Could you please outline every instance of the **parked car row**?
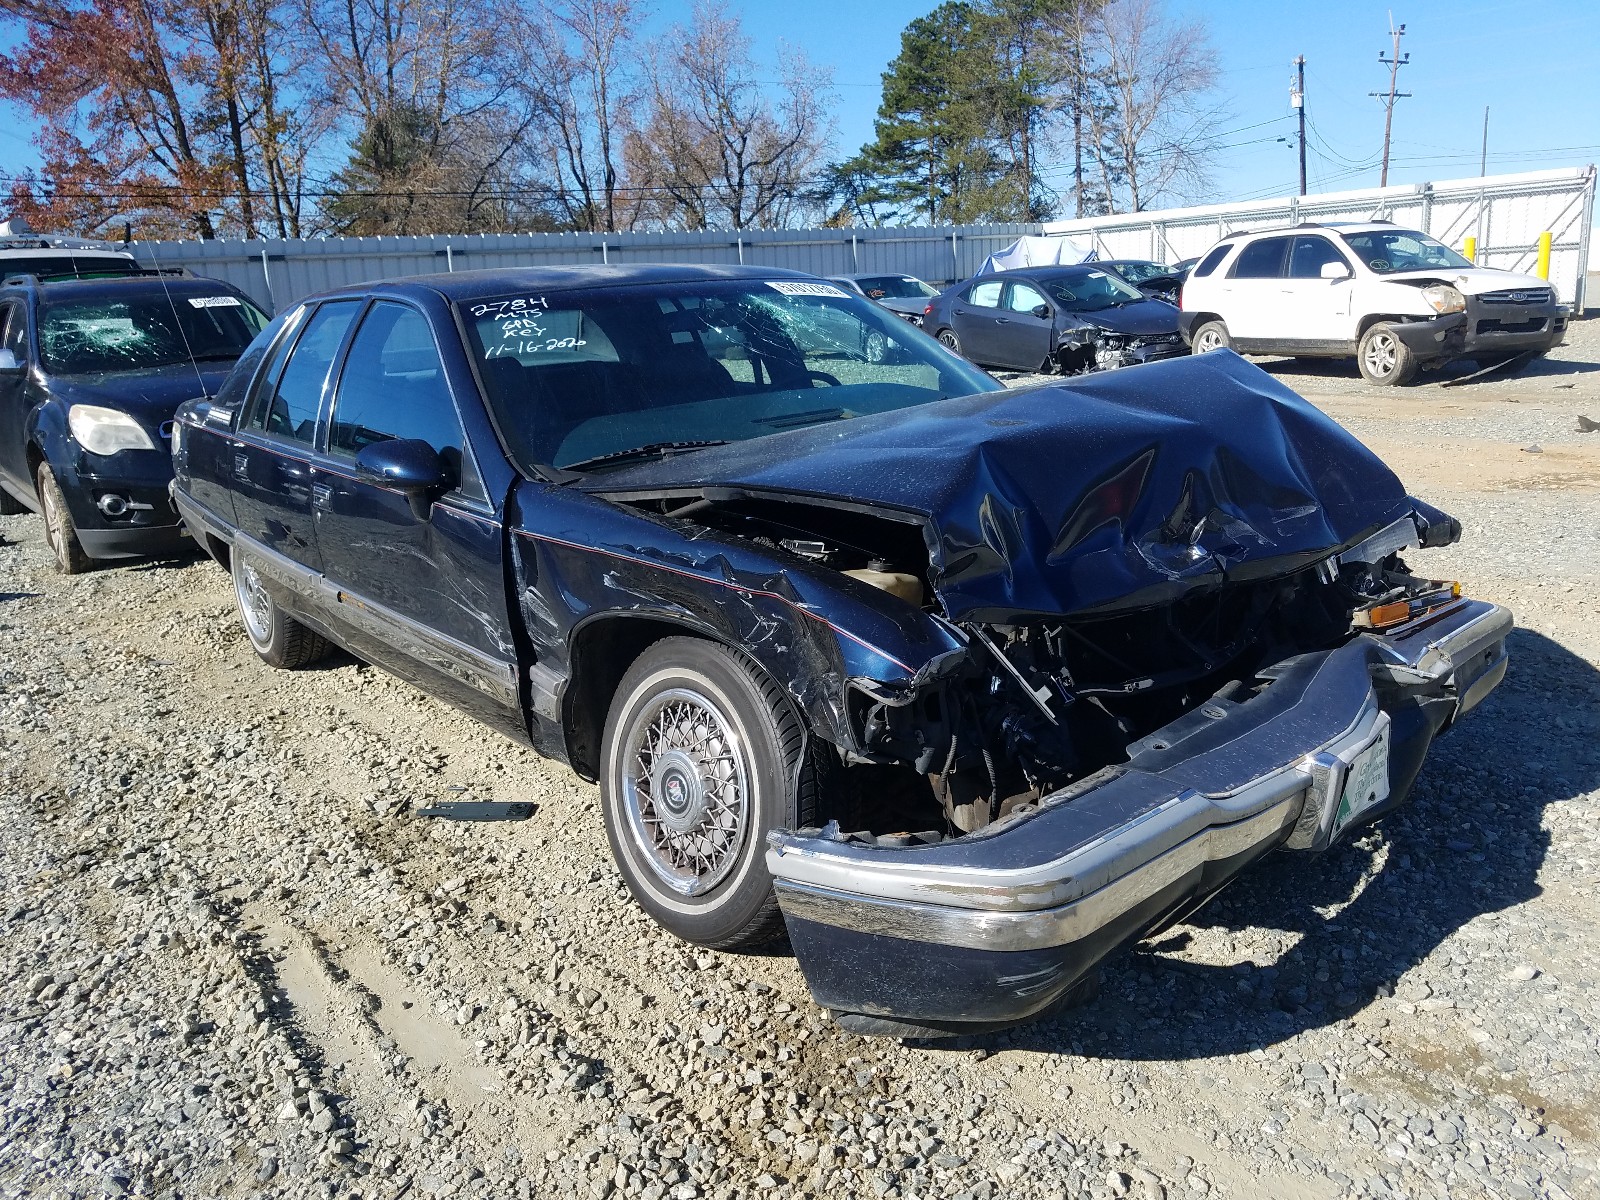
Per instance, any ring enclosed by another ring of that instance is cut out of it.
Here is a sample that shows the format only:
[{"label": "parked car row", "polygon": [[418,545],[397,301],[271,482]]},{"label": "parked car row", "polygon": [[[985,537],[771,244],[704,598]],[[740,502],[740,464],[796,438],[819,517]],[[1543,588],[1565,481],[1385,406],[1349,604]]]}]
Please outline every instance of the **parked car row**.
[{"label": "parked car row", "polygon": [[[1410,553],[1456,541],[1460,524],[1413,496],[1361,443],[1269,376],[1225,351],[1009,390],[927,333],[842,285],[773,269],[660,265],[456,273],[351,286],[294,303],[258,332],[219,386],[201,371],[171,428],[172,501],[196,543],[231,573],[242,628],[265,663],[292,670],[340,645],[598,781],[609,845],[632,896],[668,931],[702,945],[738,950],[786,931],[816,1000],[860,1033],[944,1035],[1026,1021],[1083,993],[1108,953],[1191,912],[1269,850],[1322,851],[1403,801],[1433,739],[1479,703],[1505,673],[1509,613],[1411,572]],[[162,443],[157,414],[74,421],[76,407],[116,408],[109,392],[80,393],[41,329],[67,285],[34,280],[5,298],[25,319],[29,410],[66,407],[58,448],[47,450],[26,414],[18,461],[62,461],[93,490]],[[1079,321],[1113,337],[1112,312],[1158,303],[1092,266],[995,278],[979,309],[1028,317],[1034,366],[1067,350]],[[76,317],[74,346],[104,357],[158,329],[131,312],[133,290],[159,288],[181,328],[204,316],[240,335],[260,314],[218,284],[161,277],[119,280],[131,307]]]}]

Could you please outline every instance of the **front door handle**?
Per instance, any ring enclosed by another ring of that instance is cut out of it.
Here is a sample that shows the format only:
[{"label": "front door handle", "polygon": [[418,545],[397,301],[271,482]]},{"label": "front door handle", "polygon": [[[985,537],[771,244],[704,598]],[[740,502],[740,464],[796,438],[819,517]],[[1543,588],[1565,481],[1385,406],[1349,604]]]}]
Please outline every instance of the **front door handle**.
[{"label": "front door handle", "polygon": [[333,493],[332,485],[319,481],[313,484],[311,491],[313,503],[316,507],[326,508],[331,501]]},{"label": "front door handle", "polygon": [[235,475],[241,479],[248,479],[248,458],[244,453],[236,452],[233,459],[233,464]]},{"label": "front door handle", "polygon": [[997,317],[994,321],[998,324],[1009,324],[1010,322],[1009,318],[1003,317]]}]

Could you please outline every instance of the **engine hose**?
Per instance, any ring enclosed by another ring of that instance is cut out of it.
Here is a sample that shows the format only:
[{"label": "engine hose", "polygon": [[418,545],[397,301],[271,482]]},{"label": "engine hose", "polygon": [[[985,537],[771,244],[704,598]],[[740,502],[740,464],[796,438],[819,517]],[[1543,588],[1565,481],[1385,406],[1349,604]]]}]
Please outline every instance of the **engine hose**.
[{"label": "engine hose", "polygon": [[997,775],[992,756],[986,745],[981,751],[984,762],[986,766],[991,787],[991,821],[998,818],[1000,800]]}]

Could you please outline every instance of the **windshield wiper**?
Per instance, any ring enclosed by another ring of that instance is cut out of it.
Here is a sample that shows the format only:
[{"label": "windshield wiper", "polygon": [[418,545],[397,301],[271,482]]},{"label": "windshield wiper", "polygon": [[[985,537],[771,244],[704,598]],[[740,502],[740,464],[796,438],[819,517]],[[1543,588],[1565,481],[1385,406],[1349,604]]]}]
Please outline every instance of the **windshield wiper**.
[{"label": "windshield wiper", "polygon": [[650,443],[642,446],[607,453],[566,465],[563,470],[584,471],[600,465],[656,456],[664,459],[676,453],[730,444],[727,440],[682,440]]}]

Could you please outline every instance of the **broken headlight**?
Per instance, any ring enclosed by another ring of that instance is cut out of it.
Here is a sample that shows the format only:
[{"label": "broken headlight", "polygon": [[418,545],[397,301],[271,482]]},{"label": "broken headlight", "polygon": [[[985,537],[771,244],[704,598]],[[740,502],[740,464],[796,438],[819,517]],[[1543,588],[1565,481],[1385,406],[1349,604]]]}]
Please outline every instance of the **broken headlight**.
[{"label": "broken headlight", "polygon": [[1436,284],[1422,289],[1421,295],[1423,299],[1435,313],[1443,315],[1465,311],[1465,300],[1463,295],[1456,287],[1446,284]]}]

